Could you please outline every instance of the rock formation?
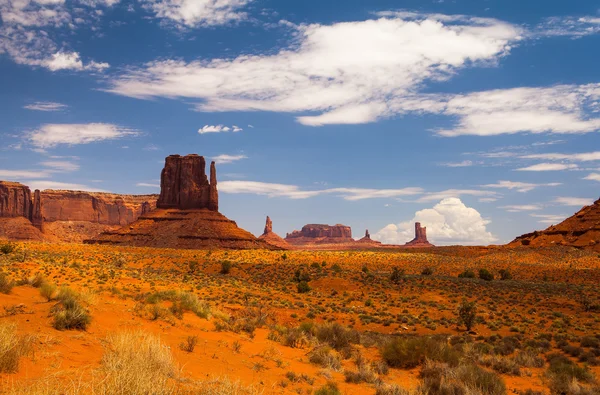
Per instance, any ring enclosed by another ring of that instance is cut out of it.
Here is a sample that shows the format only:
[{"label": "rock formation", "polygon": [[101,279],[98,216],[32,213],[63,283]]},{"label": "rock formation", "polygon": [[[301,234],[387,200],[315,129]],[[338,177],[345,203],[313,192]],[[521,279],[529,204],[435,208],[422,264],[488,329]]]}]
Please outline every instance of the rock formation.
[{"label": "rock formation", "polygon": [[434,246],[427,240],[426,227],[421,227],[421,223],[417,222],[415,224],[415,238],[409,242],[405,244],[405,246],[418,247],[430,247]]},{"label": "rock formation", "polygon": [[348,243],[353,243],[351,227],[339,224],[333,226],[320,224],[309,224],[304,226],[300,232],[296,230],[291,233],[286,234],[286,241],[291,244],[311,244]]},{"label": "rock formation", "polygon": [[275,233],[273,232],[272,227],[272,222],[269,216],[266,217],[266,222],[263,233],[259,238],[259,239],[264,241],[274,246],[284,249],[290,249],[291,247],[285,240]]},{"label": "rock formation", "polygon": [[520,236],[507,245],[510,247],[525,246],[548,246],[559,245],[570,246],[600,252],[600,199],[590,205],[584,207],[572,216],[566,219],[557,225],[553,225],[542,231],[537,231]]},{"label": "rock formation", "polygon": [[369,231],[368,232],[368,228],[365,232],[365,236],[357,241],[357,243],[365,244],[369,244],[374,246],[378,246],[382,244],[381,242],[377,241],[371,239]]},{"label": "rock formation", "polygon": [[32,209],[31,220],[32,224],[42,232],[44,231],[44,221],[42,209],[41,195],[40,191],[36,189],[34,193],[34,196]]},{"label": "rock formation", "polygon": [[29,187],[16,182],[0,181],[0,217],[24,217],[31,220],[32,204],[31,192]]},{"label": "rock formation", "polygon": [[166,209],[171,208],[175,208],[183,210],[192,209],[201,209],[205,208],[214,211],[218,211],[218,198],[215,163],[211,162],[210,173],[210,184],[205,171],[206,165],[204,157],[195,154],[183,156],[177,155],[172,155],[166,158],[165,162],[165,166],[161,174],[161,192],[157,203],[157,207]]},{"label": "rock formation", "polygon": [[281,249],[256,238],[250,233],[238,227],[236,223],[218,212],[218,195],[215,163],[210,164],[210,183],[205,172],[205,158],[198,155],[171,155],[165,159],[165,166],[161,174],[161,190],[156,209],[142,215],[135,221],[116,230],[105,232],[85,243],[140,246],[148,247],[202,249],[203,248],[230,248],[237,249],[254,248]]}]

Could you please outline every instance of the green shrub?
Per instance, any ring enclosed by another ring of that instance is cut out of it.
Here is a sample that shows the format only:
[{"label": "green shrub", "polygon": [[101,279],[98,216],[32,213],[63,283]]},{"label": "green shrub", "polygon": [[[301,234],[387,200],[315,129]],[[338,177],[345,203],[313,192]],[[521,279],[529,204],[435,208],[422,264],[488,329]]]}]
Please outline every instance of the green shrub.
[{"label": "green shrub", "polygon": [[457,314],[459,322],[465,326],[467,331],[470,331],[474,324],[476,320],[477,316],[477,306],[475,301],[470,302],[464,299],[459,305],[457,310]]},{"label": "green shrub", "polygon": [[494,275],[488,270],[484,268],[479,270],[479,278],[486,281],[491,281],[494,279]]},{"label": "green shrub", "polygon": [[512,278],[512,274],[506,269],[502,269],[499,271],[500,275],[500,279],[503,280],[511,280]]},{"label": "green shrub", "polygon": [[399,284],[404,277],[405,273],[405,271],[398,268],[399,267],[394,267],[390,276],[390,281],[395,284]]},{"label": "green shrub", "polygon": [[422,382],[419,388],[419,393],[432,394],[475,394],[498,395],[505,395],[507,391],[505,384],[501,378],[496,374],[485,370],[476,365],[468,364],[462,364],[456,367],[451,367],[446,364],[437,363],[429,361],[422,370],[420,375]]},{"label": "green shrub", "polygon": [[474,278],[476,277],[474,272],[471,270],[465,270],[465,271],[459,274],[458,277],[461,278]]},{"label": "green shrub", "polygon": [[310,291],[311,289],[307,282],[306,281],[302,281],[297,284],[297,289],[298,293],[306,293]]},{"label": "green shrub", "polygon": [[409,369],[417,367],[427,359],[434,361],[445,362],[452,366],[458,365],[460,358],[460,354],[454,349],[444,342],[433,338],[425,337],[399,337],[385,344],[381,352],[383,360],[391,367]]},{"label": "green shrub", "polygon": [[424,276],[429,276],[433,274],[434,273],[434,269],[430,267],[426,267],[422,270],[421,274]]},{"label": "green shrub", "polygon": [[4,243],[0,245],[0,253],[5,254],[5,255],[10,254],[15,251],[16,248],[14,244],[8,243]]},{"label": "green shrub", "polygon": [[231,262],[229,261],[222,261],[221,264],[221,268],[220,273],[223,274],[229,274],[231,270],[232,266]]},{"label": "green shrub", "polygon": [[313,395],[341,395],[342,393],[335,382],[328,382],[327,384],[321,387],[313,393],[315,394]]},{"label": "green shrub", "polygon": [[546,356],[549,363],[549,367],[546,372],[547,377],[549,378],[550,384],[549,386],[553,394],[571,394],[570,387],[574,380],[585,383],[589,383],[593,381],[594,377],[591,371],[586,367],[581,367],[562,354],[557,353],[553,353]]},{"label": "green shrub", "polygon": [[322,343],[326,343],[334,349],[339,351],[347,348],[352,344],[356,344],[360,343],[360,335],[358,331],[343,326],[336,322],[319,325],[315,325],[313,328],[314,336]]}]

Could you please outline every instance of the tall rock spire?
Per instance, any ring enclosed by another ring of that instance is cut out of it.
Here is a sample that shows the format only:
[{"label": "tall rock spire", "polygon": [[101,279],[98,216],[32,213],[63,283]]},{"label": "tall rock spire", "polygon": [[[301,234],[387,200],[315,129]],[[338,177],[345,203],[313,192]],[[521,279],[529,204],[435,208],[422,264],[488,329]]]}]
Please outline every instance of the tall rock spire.
[{"label": "tall rock spire", "polygon": [[210,167],[210,179],[209,192],[208,209],[214,211],[218,211],[218,196],[217,183],[216,166],[214,161],[212,161]]},{"label": "tall rock spire", "polygon": [[43,221],[42,208],[41,195],[40,190],[36,189],[34,193],[34,196],[32,210],[31,221],[33,225],[43,232]]},{"label": "tall rock spire", "polygon": [[264,229],[263,235],[266,235],[272,232],[272,221],[268,215],[266,218],[266,223]]}]

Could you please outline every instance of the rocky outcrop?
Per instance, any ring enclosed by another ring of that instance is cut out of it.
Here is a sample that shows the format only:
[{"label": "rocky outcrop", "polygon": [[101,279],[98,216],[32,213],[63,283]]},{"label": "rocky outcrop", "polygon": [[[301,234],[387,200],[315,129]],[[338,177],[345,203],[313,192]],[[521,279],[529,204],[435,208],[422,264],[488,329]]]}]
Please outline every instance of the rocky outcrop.
[{"label": "rocky outcrop", "polygon": [[161,174],[161,190],[156,209],[142,215],[132,223],[115,230],[107,231],[92,239],[85,241],[86,243],[168,248],[205,249],[217,248],[246,249],[253,248],[282,249],[257,238],[249,232],[238,227],[236,223],[218,212],[218,198],[216,170],[213,162],[210,169],[210,184],[205,173],[205,159],[198,155],[189,155],[182,157],[178,155],[171,155],[165,159],[165,166]]},{"label": "rocky outcrop", "polygon": [[34,193],[34,196],[32,209],[31,220],[32,224],[42,232],[44,231],[44,221],[42,209],[41,195],[40,191],[36,189]]},{"label": "rocky outcrop", "polygon": [[263,233],[259,238],[259,239],[264,241],[271,245],[284,249],[290,249],[291,247],[285,240],[275,233],[273,232],[272,227],[272,221],[269,216],[267,216],[265,225]]},{"label": "rocky outcrop", "polygon": [[378,246],[382,244],[381,242],[377,241],[371,239],[369,231],[368,232],[368,228],[365,232],[365,236],[357,241],[357,243],[365,244],[369,244],[375,246],[377,245]]},{"label": "rocky outcrop", "polygon": [[201,209],[205,208],[214,211],[218,211],[218,197],[216,175],[216,170],[214,162],[211,163],[210,172],[210,184],[206,174],[206,163],[204,157],[195,154],[183,156],[177,155],[171,155],[165,159],[165,166],[161,174],[161,192],[157,203],[157,207],[166,209],[173,208],[185,210],[190,209]]},{"label": "rocky outcrop", "polygon": [[600,199],[590,205],[584,207],[572,216],[566,219],[557,225],[553,225],[542,231],[537,231],[520,236],[507,245],[510,247],[527,246],[545,247],[557,245],[570,246],[600,252]]},{"label": "rocky outcrop", "polygon": [[45,222],[67,221],[72,222],[88,222],[114,226],[124,226],[136,220],[153,209],[156,205],[157,195],[125,195],[76,191],[54,190],[46,190],[41,192],[41,211]]},{"label": "rocky outcrop", "polygon": [[309,224],[304,226],[300,231],[295,230],[291,233],[286,234],[286,241],[291,244],[306,244],[317,243],[321,244],[336,243],[353,243],[351,227],[339,224],[331,226],[332,225],[314,224]]},{"label": "rocky outcrop", "polygon": [[22,184],[16,182],[0,181],[0,217],[24,217],[30,220],[32,212],[32,201],[30,188]]},{"label": "rocky outcrop", "polygon": [[434,246],[427,240],[426,227],[421,227],[421,223],[417,222],[415,224],[415,238],[409,242],[405,244],[405,246],[416,247],[429,247]]}]

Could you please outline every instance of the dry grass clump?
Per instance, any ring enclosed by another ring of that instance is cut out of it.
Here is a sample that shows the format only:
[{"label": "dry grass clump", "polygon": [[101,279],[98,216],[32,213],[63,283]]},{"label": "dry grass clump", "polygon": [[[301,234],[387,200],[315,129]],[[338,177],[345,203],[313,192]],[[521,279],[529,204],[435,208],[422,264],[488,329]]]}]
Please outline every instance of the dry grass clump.
[{"label": "dry grass clump", "polygon": [[476,365],[469,364],[465,364],[455,367],[451,367],[445,363],[427,361],[421,372],[421,376],[422,382],[418,388],[417,393],[425,395],[444,394],[494,395],[505,395],[507,392],[504,381],[497,374],[485,370]]},{"label": "dry grass clump", "polygon": [[98,392],[108,394],[170,394],[174,392],[174,387],[171,379],[175,377],[177,370],[169,348],[162,343],[159,338],[151,334],[140,332],[127,332],[116,334],[109,337],[106,351],[102,359],[102,364],[100,371],[103,377],[100,383],[101,387]]},{"label": "dry grass clump", "polygon": [[32,336],[18,336],[16,332],[16,324],[7,322],[0,322],[0,373],[13,373],[18,371],[20,357],[26,355],[30,352],[33,340]]},{"label": "dry grass clump", "polygon": [[0,273],[0,293],[5,294],[10,294],[15,284],[13,280],[9,279],[7,275],[3,273]]},{"label": "dry grass clump", "polygon": [[397,337],[384,345],[381,352],[383,359],[389,366],[399,368],[404,368],[408,369],[417,367],[427,359],[433,361],[444,362],[451,366],[457,366],[461,356],[459,352],[444,342],[440,340],[429,337]]},{"label": "dry grass clump", "polygon": [[91,317],[87,309],[80,303],[80,295],[73,290],[67,287],[62,287],[58,292],[57,298],[58,303],[50,309],[54,319],[53,322],[53,327],[58,330],[69,330],[73,329],[82,330],[86,330],[91,322]]},{"label": "dry grass clump", "polygon": [[341,357],[339,353],[332,349],[328,346],[321,346],[312,350],[309,354],[309,361],[314,364],[336,371],[339,371],[341,368]]}]

